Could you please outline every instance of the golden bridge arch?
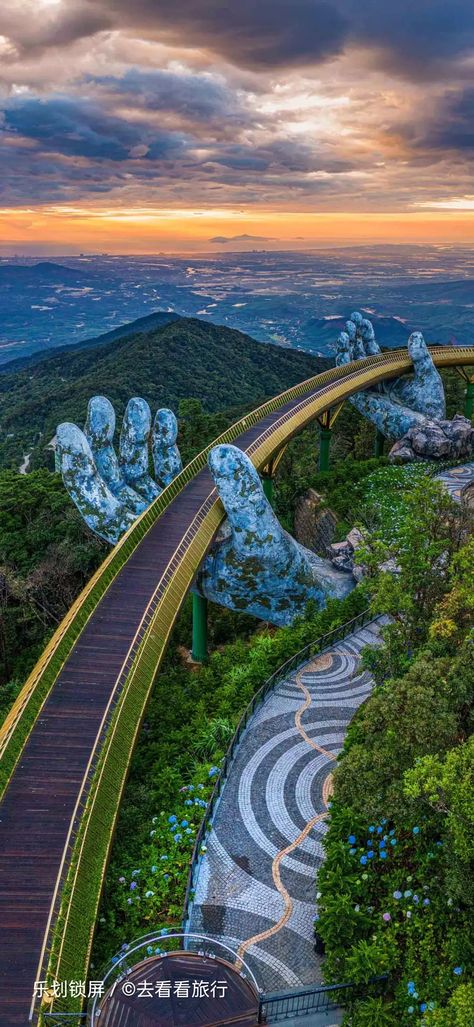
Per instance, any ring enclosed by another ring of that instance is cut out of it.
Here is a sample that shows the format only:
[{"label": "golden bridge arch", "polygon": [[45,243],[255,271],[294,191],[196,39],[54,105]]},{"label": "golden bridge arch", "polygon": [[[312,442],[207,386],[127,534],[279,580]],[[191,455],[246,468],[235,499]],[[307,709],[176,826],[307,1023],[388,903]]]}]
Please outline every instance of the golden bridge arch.
[{"label": "golden bridge arch", "polygon": [[[236,423],[196,457],[136,521],[92,578],[59,627],[17,699],[0,732],[0,858],[5,882],[0,890],[0,920],[2,924],[2,954],[0,958],[0,1027],[42,1022],[46,1007],[32,998],[34,982],[46,979],[80,980],[86,977],[100,892],[127,771],[148,698],[172,628],[196,572],[225,515],[207,468],[207,454],[214,444],[232,441],[246,451],[259,471],[269,467],[292,437],[359,390],[411,371],[412,363],[406,351],[391,351],[331,369],[282,393]],[[433,347],[431,352],[437,368],[474,366],[474,347]],[[71,1000],[57,998],[46,1010],[71,1010]]]}]

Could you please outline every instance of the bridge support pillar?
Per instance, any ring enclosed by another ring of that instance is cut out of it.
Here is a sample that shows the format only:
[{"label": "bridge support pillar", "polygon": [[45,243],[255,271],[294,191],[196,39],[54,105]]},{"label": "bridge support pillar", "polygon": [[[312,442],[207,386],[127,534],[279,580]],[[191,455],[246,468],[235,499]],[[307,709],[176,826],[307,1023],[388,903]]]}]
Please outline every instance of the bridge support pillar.
[{"label": "bridge support pillar", "polygon": [[474,411],[474,380],[470,381],[467,381],[466,387],[465,398],[465,402],[464,413],[467,419],[472,420]]},{"label": "bridge support pillar", "polygon": [[330,444],[332,432],[330,428],[326,427],[321,427],[320,432],[319,464],[319,472],[328,471],[330,466]]},{"label": "bridge support pillar", "polygon": [[192,658],[195,662],[200,663],[204,662],[207,658],[208,654],[208,624],[207,620],[208,608],[208,603],[207,599],[193,592],[192,597]]},{"label": "bridge support pillar", "polygon": [[274,492],[274,481],[272,477],[267,475],[262,475],[261,481],[262,479],[263,490],[267,499],[273,508]]},{"label": "bridge support pillar", "polygon": [[377,429],[375,439],[374,453],[375,457],[380,457],[384,455],[385,436]]}]

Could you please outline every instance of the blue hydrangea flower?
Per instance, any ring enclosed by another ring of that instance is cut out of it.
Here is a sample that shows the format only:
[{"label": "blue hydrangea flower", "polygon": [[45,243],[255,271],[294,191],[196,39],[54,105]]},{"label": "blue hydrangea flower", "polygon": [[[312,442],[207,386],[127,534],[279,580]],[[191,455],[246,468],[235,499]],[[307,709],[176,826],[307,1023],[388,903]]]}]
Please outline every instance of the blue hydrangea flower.
[{"label": "blue hydrangea flower", "polygon": [[398,890],[397,890],[393,892],[393,897],[397,900],[401,899],[402,897],[402,892]]},{"label": "blue hydrangea flower", "polygon": [[386,841],[382,839],[379,843],[379,848],[381,849],[385,848],[386,844]]},{"label": "blue hydrangea flower", "polygon": [[214,766],[210,768],[208,776],[211,777],[213,777],[219,774],[219,768]]},{"label": "blue hydrangea flower", "polygon": [[170,824],[174,824],[177,823],[177,817],[176,815],[172,815],[168,817],[168,821]]},{"label": "blue hydrangea flower", "polygon": [[189,823],[186,819],[183,819],[180,826],[183,827],[187,827]]},{"label": "blue hydrangea flower", "polygon": [[390,842],[391,846],[395,846],[397,843],[397,839],[393,838],[391,838]]},{"label": "blue hydrangea flower", "polygon": [[455,975],[459,976],[460,975],[462,974],[463,970],[462,966],[456,966],[453,971]]},{"label": "blue hydrangea flower", "polygon": [[369,833],[373,833],[375,831],[375,827],[374,825],[370,825],[368,829]]},{"label": "blue hydrangea flower", "polygon": [[168,930],[167,928],[163,928],[162,930],[161,928],[160,935],[163,936],[164,936],[168,934]]},{"label": "blue hydrangea flower", "polygon": [[130,890],[135,890],[138,886],[136,882],[134,881],[132,881],[130,885]]},{"label": "blue hydrangea flower", "polygon": [[404,897],[407,898],[411,897],[412,893],[413,892],[409,889],[404,891]]},{"label": "blue hydrangea flower", "polygon": [[355,848],[351,848],[349,851],[351,855],[357,854],[356,853],[357,850]]},{"label": "blue hydrangea flower", "polygon": [[179,842],[181,840],[182,836],[180,833],[176,833],[174,836],[174,840],[175,842]]},{"label": "blue hydrangea flower", "polygon": [[352,834],[351,833],[348,837],[348,840],[351,845],[354,845],[356,842],[356,836]]},{"label": "blue hydrangea flower", "polygon": [[374,852],[373,850],[369,850],[367,853],[368,858],[370,859],[374,858],[375,853]]},{"label": "blue hydrangea flower", "polygon": [[381,859],[385,859],[387,858],[387,854],[386,850],[381,850],[379,854]]},{"label": "blue hydrangea flower", "polygon": [[167,855],[163,855],[160,857],[161,861],[165,861],[169,858],[168,857]]},{"label": "blue hydrangea flower", "polygon": [[362,855],[360,858],[360,862],[362,865],[366,865],[367,861],[367,857],[366,855]]},{"label": "blue hydrangea flower", "polygon": [[420,828],[417,826],[416,825],[413,829],[413,834],[415,835],[419,833],[420,832]]},{"label": "blue hydrangea flower", "polygon": [[420,1004],[420,1010],[422,1013],[426,1011],[427,1007],[427,1003],[424,1002]]}]

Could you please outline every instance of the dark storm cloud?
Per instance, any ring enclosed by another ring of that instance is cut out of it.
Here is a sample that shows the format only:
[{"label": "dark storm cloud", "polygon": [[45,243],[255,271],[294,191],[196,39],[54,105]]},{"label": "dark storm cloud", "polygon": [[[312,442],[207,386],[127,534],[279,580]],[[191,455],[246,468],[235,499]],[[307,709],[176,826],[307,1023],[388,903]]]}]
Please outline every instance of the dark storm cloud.
[{"label": "dark storm cloud", "polygon": [[4,130],[37,142],[43,150],[58,152],[67,155],[114,161],[122,161],[130,157],[145,157],[149,159],[165,158],[184,149],[186,144],[185,136],[176,132],[158,132],[142,125],[113,116],[87,100],[59,96],[46,99],[20,97],[4,109],[3,118]]},{"label": "dark storm cloud", "polygon": [[310,147],[293,140],[277,139],[257,148],[239,143],[232,145],[224,145],[207,155],[205,163],[212,163],[235,170],[274,171],[283,170],[291,172],[305,173],[317,171],[325,171],[332,174],[340,174],[353,170],[354,165],[350,161],[325,156],[321,150],[316,151]]},{"label": "dark storm cloud", "polygon": [[85,82],[96,85],[112,95],[128,97],[136,102],[142,109],[174,112],[186,117],[204,121],[220,117],[235,117],[239,114],[240,106],[235,93],[221,80],[208,74],[175,73],[169,70],[143,71],[133,67],[121,77],[113,76],[88,76]]},{"label": "dark storm cloud", "polygon": [[224,3],[220,0],[136,0],[96,0],[95,4],[69,0],[57,12],[30,24],[28,19],[12,16],[0,20],[0,31],[25,48],[65,45],[73,39],[109,29],[122,29],[139,37],[153,39],[182,48],[192,47],[210,50],[234,64],[254,70],[269,71],[282,67],[316,65],[354,45],[372,51],[381,68],[389,67],[414,78],[427,78],[474,47],[474,4],[469,0],[401,0],[396,3],[384,3],[379,0],[241,0]]},{"label": "dark storm cloud", "polygon": [[416,132],[413,128],[407,130],[407,135],[416,146],[431,150],[437,150],[442,152],[451,151],[465,152],[467,157],[470,151],[474,151],[474,87],[460,91],[450,93],[441,100],[435,112],[434,116],[425,118],[422,128]]}]

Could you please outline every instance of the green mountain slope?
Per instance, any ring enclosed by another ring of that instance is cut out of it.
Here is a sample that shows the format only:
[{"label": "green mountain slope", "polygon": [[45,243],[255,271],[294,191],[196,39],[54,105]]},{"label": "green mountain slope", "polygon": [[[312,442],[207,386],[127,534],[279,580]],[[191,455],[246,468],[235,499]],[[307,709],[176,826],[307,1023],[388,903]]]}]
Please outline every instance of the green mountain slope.
[{"label": "green mountain slope", "polygon": [[44,462],[38,455],[53,436],[58,422],[68,420],[84,423],[88,399],[95,394],[107,394],[121,415],[127,400],[134,395],[144,396],[153,408],[168,406],[176,409],[181,399],[195,397],[200,399],[206,412],[252,405],[324,369],[330,363],[325,359],[260,343],[237,331],[192,319],[180,319],[153,331],[122,337],[96,347],[52,355],[38,363],[0,376],[0,466],[18,466],[24,453],[36,448],[34,465]]},{"label": "green mountain slope", "polygon": [[97,348],[110,342],[125,338],[130,336],[160,328],[169,323],[179,320],[180,316],[173,312],[157,311],[153,313],[122,325],[98,336],[86,339],[74,344],[54,348],[54,350],[35,352],[31,356],[23,357],[13,360],[9,360],[7,364],[0,366],[0,374],[11,374],[23,368],[30,367],[50,358],[53,352],[56,358],[65,353],[74,354],[83,349]]}]

